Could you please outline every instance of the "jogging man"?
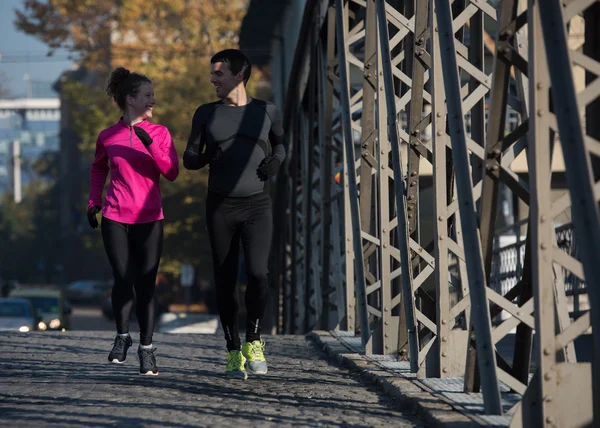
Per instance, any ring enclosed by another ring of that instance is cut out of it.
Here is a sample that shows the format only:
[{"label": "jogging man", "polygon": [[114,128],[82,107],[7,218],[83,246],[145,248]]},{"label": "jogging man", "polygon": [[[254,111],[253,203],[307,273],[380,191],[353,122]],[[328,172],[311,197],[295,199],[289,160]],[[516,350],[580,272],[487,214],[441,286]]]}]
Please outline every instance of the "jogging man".
[{"label": "jogging man", "polygon": [[[245,86],[251,74],[251,63],[240,50],[228,49],[215,54],[211,60],[211,82],[215,87],[218,101],[200,106],[193,117],[191,132],[183,159],[184,168],[196,170],[210,164],[206,216],[213,258],[213,265],[218,309],[227,344],[228,358],[226,373],[229,377],[247,379],[246,364],[251,373],[267,374],[267,364],[264,354],[264,341],[260,338],[261,322],[267,305],[268,293],[268,263],[272,233],[272,212],[268,181],[276,174],[286,155],[284,134],[279,113],[272,103],[251,98],[247,95]],[[236,285],[238,275],[239,245],[240,239],[243,247],[248,283],[245,298],[247,312],[246,339],[242,348],[238,330],[238,305]]]}]

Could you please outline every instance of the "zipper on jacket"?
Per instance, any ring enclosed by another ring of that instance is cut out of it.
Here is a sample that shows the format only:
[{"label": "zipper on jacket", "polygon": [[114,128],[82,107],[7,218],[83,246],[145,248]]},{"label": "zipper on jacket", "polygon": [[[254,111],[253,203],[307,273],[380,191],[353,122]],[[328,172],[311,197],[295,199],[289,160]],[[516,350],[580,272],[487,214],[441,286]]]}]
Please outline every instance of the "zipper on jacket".
[{"label": "zipper on jacket", "polygon": [[128,127],[130,128],[130,147],[132,147],[132,126]]}]

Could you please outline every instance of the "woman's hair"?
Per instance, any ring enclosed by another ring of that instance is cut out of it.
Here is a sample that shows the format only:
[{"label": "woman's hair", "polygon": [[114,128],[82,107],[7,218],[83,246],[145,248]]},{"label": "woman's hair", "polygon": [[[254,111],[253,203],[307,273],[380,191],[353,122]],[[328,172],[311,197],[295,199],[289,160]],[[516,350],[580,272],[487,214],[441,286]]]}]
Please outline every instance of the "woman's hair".
[{"label": "woman's hair", "polygon": [[138,95],[140,85],[143,83],[152,83],[150,79],[144,75],[129,71],[129,70],[123,67],[119,67],[112,71],[106,85],[106,92],[117,104],[122,111],[125,111],[126,107],[126,97],[130,96],[134,97]]}]

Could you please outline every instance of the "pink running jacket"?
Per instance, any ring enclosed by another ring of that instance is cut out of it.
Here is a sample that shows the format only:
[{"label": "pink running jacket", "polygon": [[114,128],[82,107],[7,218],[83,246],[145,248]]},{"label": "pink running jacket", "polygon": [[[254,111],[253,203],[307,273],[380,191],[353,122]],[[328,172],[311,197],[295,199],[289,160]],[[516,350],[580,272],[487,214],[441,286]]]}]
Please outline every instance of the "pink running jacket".
[{"label": "pink running jacket", "polygon": [[[149,134],[153,141],[147,149],[136,135],[134,129],[120,119],[116,124],[100,132],[96,144],[95,158],[91,166],[90,177],[90,192],[88,209],[94,205],[102,206],[102,215],[109,219],[128,224],[153,222],[164,218],[159,183],[160,173],[169,181],[174,181],[179,173],[178,157],[168,129],[161,125],[151,123],[145,120],[135,125],[141,127]],[[104,204],[102,204],[102,192],[110,169],[110,180]]]}]

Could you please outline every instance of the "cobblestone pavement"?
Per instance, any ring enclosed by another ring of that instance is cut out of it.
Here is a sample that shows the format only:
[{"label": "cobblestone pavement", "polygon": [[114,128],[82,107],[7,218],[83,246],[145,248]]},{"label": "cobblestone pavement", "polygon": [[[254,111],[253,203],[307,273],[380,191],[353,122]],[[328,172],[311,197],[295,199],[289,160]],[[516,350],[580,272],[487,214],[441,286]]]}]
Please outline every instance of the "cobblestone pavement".
[{"label": "cobblestone pavement", "polygon": [[224,375],[225,354],[222,337],[211,335],[183,335],[155,334],[154,341],[160,373],[157,377],[138,376],[138,364],[132,351],[137,347],[136,336],[126,363],[121,366],[105,363],[114,335],[109,332],[82,332],[50,333],[27,333],[0,333],[0,426],[162,426],[177,427],[218,426],[379,426],[424,427],[423,422],[399,408],[394,401],[346,370],[329,363],[323,353],[300,336],[266,337],[266,355],[270,364],[269,374],[259,377],[251,375],[247,381],[226,379]]}]

